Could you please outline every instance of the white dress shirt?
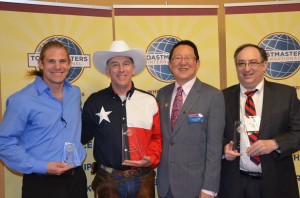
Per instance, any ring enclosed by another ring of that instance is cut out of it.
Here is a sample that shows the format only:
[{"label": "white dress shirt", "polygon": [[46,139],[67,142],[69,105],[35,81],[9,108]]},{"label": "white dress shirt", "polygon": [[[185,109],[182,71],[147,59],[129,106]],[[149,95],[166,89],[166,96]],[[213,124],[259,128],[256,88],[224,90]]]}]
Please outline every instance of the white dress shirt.
[{"label": "white dress shirt", "polygon": [[[182,94],[183,100],[183,104],[181,105],[183,105],[187,96],[190,91],[196,80],[196,77],[195,77],[183,85],[181,86],[183,90]],[[177,93],[177,89],[180,85],[176,82],[175,83],[174,90],[173,90],[170,107],[171,107],[170,110],[170,119],[171,117],[172,109],[174,100]]]},{"label": "white dress shirt", "polygon": [[[242,154],[240,158],[240,169],[249,172],[262,172],[260,163],[258,166],[251,161],[249,156],[246,153],[247,148],[246,144],[250,145],[249,139],[247,133],[241,133],[240,138],[240,153]],[[252,97],[255,107],[257,117],[258,115],[261,119],[262,112],[263,98],[264,89],[263,91],[264,83],[264,79],[252,90],[258,89],[258,90]],[[245,112],[245,105],[247,97],[248,96],[244,93],[247,91],[240,83],[240,119],[243,123],[244,122]]]}]

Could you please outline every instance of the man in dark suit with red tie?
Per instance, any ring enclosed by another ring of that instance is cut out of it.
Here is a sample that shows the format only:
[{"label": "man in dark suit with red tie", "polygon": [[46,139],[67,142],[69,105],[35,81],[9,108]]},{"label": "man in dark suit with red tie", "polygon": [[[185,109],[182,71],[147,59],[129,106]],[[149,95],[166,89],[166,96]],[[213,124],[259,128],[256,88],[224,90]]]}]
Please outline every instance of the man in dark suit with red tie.
[{"label": "man in dark suit with red tie", "polygon": [[[292,154],[300,149],[300,106],[295,88],[289,86],[266,81],[263,76],[267,66],[267,54],[265,50],[253,44],[244,44],[236,50],[234,56],[237,74],[240,84],[238,84],[223,90],[225,100],[226,116],[226,127],[224,135],[224,156],[222,161],[220,190],[219,195],[220,198],[299,198],[297,180],[293,161]],[[235,121],[242,121],[244,130],[240,130],[234,136],[234,125]],[[237,137],[235,142],[233,137]]]}]

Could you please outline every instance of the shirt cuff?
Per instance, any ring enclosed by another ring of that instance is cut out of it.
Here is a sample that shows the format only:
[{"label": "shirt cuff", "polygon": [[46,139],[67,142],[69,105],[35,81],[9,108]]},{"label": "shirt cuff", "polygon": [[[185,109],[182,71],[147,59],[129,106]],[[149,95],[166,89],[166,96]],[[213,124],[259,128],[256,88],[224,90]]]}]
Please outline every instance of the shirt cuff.
[{"label": "shirt cuff", "polygon": [[32,172],[35,173],[42,174],[46,174],[47,172],[47,168],[48,162],[44,161],[38,161],[40,162],[36,163],[34,167]]},{"label": "shirt cuff", "polygon": [[217,193],[203,189],[201,191],[209,195],[213,196],[217,196]]}]

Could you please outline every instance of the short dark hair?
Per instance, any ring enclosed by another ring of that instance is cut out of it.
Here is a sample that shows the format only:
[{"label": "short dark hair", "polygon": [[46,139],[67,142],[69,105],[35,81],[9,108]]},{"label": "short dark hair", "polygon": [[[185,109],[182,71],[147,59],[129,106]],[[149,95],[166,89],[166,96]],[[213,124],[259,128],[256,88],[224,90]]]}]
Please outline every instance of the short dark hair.
[{"label": "short dark hair", "polygon": [[183,40],[179,41],[179,42],[175,44],[170,52],[169,56],[169,60],[171,61],[173,54],[175,48],[181,45],[187,45],[193,48],[195,57],[196,57],[196,60],[199,60],[199,56],[198,51],[196,46],[192,41],[188,40]]},{"label": "short dark hair", "polygon": [[267,61],[268,59],[268,57],[266,51],[262,48],[257,45],[249,43],[245,44],[244,44],[238,47],[235,52],[234,55],[234,60],[236,64],[237,62],[237,57],[240,52],[244,49],[248,47],[252,47],[257,49],[259,52],[261,57],[261,61]]}]

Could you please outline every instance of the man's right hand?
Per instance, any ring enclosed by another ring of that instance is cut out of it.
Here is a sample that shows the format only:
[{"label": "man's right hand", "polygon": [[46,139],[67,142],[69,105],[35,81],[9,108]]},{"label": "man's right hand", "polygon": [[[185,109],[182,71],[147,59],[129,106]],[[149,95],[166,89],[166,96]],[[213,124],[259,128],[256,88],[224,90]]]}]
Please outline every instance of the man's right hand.
[{"label": "man's right hand", "polygon": [[49,162],[47,166],[46,174],[51,175],[60,175],[66,171],[71,169],[75,167],[73,166],[68,166],[67,163],[61,162]]},{"label": "man's right hand", "polygon": [[226,160],[233,161],[231,160],[237,159],[235,158],[242,155],[236,150],[233,150],[233,146],[234,142],[232,141],[230,141],[230,143],[226,145],[225,145],[224,149],[224,153]]}]

